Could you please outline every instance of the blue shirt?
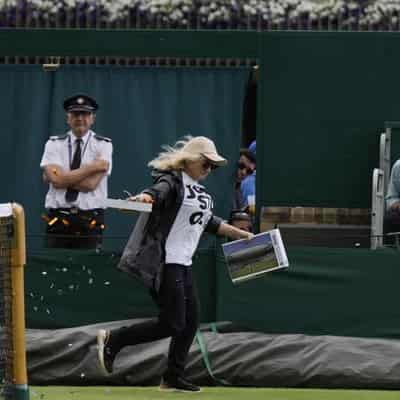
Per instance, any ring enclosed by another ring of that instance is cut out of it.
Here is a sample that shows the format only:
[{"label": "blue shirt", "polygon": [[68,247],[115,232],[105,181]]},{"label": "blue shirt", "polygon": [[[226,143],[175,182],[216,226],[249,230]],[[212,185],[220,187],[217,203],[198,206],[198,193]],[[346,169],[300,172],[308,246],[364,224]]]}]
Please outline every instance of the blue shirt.
[{"label": "blue shirt", "polygon": [[256,171],[254,171],[251,175],[247,176],[241,183],[241,189],[242,197],[244,201],[245,205],[248,205],[248,196],[250,195],[254,195],[255,197],[256,187]]},{"label": "blue shirt", "polygon": [[254,154],[255,156],[256,154],[256,140],[253,140],[250,145],[249,144],[248,150]]},{"label": "blue shirt", "polygon": [[395,163],[392,168],[390,179],[388,186],[388,191],[386,197],[386,208],[387,210],[395,203],[400,201],[400,159],[395,162]]}]

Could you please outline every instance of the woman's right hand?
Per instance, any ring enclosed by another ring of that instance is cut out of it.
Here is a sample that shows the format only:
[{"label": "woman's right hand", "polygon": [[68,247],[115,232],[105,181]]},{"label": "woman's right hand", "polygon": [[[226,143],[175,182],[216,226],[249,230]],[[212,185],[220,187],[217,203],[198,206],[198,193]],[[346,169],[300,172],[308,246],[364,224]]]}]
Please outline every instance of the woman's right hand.
[{"label": "woman's right hand", "polygon": [[150,195],[146,193],[140,193],[140,194],[130,197],[126,200],[146,203],[154,203],[153,197]]}]

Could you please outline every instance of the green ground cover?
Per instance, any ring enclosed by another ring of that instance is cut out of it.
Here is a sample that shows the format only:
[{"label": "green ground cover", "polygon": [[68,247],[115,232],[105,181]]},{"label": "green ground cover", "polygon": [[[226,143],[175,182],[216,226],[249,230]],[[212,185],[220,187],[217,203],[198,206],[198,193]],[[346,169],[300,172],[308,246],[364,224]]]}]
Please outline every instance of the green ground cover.
[{"label": "green ground cover", "polygon": [[104,387],[72,387],[49,386],[47,387],[30,387],[30,400],[130,400],[187,399],[185,398],[204,400],[316,400],[400,400],[400,391],[359,390],[339,390],[317,389],[289,389],[257,388],[236,388],[204,387],[200,393],[160,392],[157,387]]}]

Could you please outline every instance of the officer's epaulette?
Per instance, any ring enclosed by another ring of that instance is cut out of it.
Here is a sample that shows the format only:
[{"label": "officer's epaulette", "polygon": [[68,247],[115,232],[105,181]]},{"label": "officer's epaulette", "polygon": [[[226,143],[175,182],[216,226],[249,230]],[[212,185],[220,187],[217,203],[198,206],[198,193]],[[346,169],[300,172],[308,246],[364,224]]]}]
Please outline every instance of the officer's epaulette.
[{"label": "officer's epaulette", "polygon": [[102,140],[108,142],[112,142],[112,139],[107,137],[102,136],[95,134],[93,137],[98,140]]},{"label": "officer's epaulette", "polygon": [[66,134],[64,135],[54,136],[50,136],[49,140],[55,141],[56,140],[64,140],[69,136]]}]

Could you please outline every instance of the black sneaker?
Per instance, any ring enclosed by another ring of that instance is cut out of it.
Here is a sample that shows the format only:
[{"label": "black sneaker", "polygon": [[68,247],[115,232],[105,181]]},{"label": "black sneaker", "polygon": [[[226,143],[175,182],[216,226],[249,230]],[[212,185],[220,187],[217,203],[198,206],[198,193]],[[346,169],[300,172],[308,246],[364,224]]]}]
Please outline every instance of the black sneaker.
[{"label": "black sneaker", "polygon": [[99,365],[102,371],[106,375],[110,375],[113,371],[113,363],[115,359],[117,352],[113,351],[111,347],[108,345],[110,337],[110,331],[102,329],[98,331],[97,335],[98,353],[98,357]]},{"label": "black sneaker", "polygon": [[182,377],[178,377],[172,380],[166,380],[163,378],[160,385],[160,390],[165,391],[171,391],[192,392],[200,392],[201,388],[198,386],[189,382],[183,378]]}]

